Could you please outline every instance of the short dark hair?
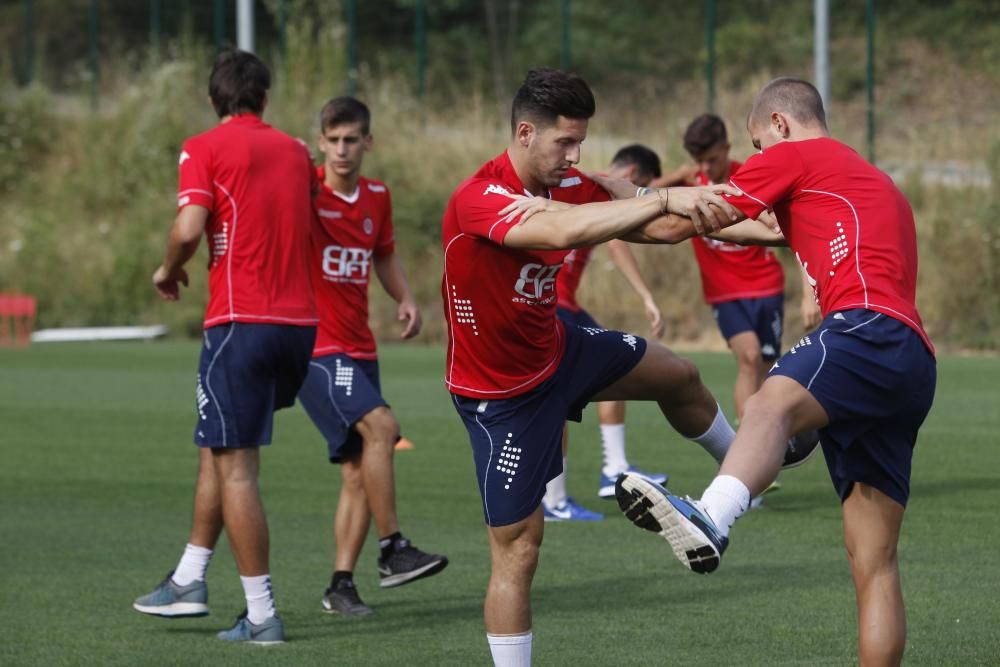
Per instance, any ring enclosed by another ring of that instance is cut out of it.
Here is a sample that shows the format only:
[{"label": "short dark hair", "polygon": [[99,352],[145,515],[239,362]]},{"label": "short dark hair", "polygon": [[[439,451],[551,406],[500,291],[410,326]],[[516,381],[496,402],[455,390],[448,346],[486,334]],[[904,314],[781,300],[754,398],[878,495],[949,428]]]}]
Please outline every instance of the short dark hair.
[{"label": "short dark hair", "polygon": [[683,140],[685,150],[692,156],[698,156],[717,145],[728,143],[728,137],[726,127],[723,121],[719,116],[709,113],[705,113],[694,119],[688,126],[685,132]]},{"label": "short dark hair", "polygon": [[789,77],[782,77],[773,80],[764,86],[755,99],[749,119],[757,125],[768,124],[770,115],[773,111],[786,112],[799,122],[808,125],[819,123],[822,127],[826,128],[826,118],[821,95],[812,84],[805,80]]},{"label": "short dark hair", "polygon": [[659,178],[662,174],[659,156],[652,149],[640,144],[631,144],[618,150],[611,162],[612,165],[625,166],[635,165],[641,177],[650,179]]},{"label": "short dark hair", "polygon": [[236,49],[231,49],[220,52],[214,62],[209,81],[209,95],[213,106],[219,118],[242,113],[251,113],[259,115],[263,112],[268,90],[271,84],[271,75],[266,65],[254,54]]},{"label": "short dark hair", "polygon": [[366,137],[370,132],[371,116],[369,108],[362,102],[351,96],[341,96],[329,100],[323,107],[320,113],[321,132],[344,123],[360,123],[362,132]]},{"label": "short dark hair", "polygon": [[583,78],[575,74],[552,68],[535,68],[528,71],[524,80],[513,99],[511,115],[511,131],[515,131],[519,122],[526,119],[540,125],[553,125],[560,116],[572,119],[590,119],[596,111],[596,104],[592,91]]}]

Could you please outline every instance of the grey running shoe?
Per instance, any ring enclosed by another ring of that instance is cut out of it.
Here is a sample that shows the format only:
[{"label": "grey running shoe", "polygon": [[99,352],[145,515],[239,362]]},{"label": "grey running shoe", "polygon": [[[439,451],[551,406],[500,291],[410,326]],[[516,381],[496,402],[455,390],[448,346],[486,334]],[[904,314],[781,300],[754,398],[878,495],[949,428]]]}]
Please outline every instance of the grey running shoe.
[{"label": "grey running shoe", "polygon": [[272,645],[284,643],[284,630],[282,621],[277,615],[271,616],[258,625],[253,624],[248,620],[246,609],[238,618],[233,627],[228,630],[218,633],[217,638],[224,641],[243,642],[259,645]]},{"label": "grey running shoe", "polygon": [[133,604],[133,608],[142,613],[166,617],[193,617],[204,616],[209,613],[207,602],[207,587],[205,581],[195,581],[185,586],[179,586],[172,581],[172,570],[159,585],[151,592],[136,599]]},{"label": "grey running shoe", "polygon": [[378,559],[378,569],[380,577],[380,586],[384,588],[399,586],[421,578],[429,577],[442,571],[449,564],[446,556],[426,553],[413,546],[405,537],[398,541],[396,550],[386,557]]},{"label": "grey running shoe", "polygon": [[623,512],[636,526],[660,534],[670,545],[676,557],[693,572],[704,574],[712,572],[719,567],[722,555],[728,546],[728,538],[721,535],[711,518],[704,512],[699,502],[675,496],[661,486],[642,477],[626,473],[620,476],[616,483],[616,497]]},{"label": "grey running shoe", "polygon": [[352,616],[365,616],[374,612],[361,600],[353,581],[344,580],[326,589],[322,602],[324,611],[331,614],[340,614]]}]

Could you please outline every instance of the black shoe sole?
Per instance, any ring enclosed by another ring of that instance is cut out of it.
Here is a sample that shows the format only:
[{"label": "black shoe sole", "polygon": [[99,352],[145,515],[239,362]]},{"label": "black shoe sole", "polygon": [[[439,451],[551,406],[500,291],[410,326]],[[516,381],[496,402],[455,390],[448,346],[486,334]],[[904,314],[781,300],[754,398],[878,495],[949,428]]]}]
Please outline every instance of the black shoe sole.
[{"label": "black shoe sole", "polygon": [[438,574],[446,568],[449,562],[446,556],[441,559],[420,570],[413,571],[408,573],[384,577],[380,582],[380,587],[385,588],[390,588],[403,585]]}]

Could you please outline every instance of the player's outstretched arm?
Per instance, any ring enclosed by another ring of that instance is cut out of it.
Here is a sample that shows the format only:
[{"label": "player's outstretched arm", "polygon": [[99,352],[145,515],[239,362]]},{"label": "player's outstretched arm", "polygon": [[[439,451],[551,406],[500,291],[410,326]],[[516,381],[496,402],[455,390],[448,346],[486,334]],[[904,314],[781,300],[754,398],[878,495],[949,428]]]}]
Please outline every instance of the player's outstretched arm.
[{"label": "player's outstretched arm", "polygon": [[178,212],[169,235],[164,260],[154,273],[152,279],[155,289],[164,300],[179,300],[179,284],[188,285],[188,276],[183,267],[195,253],[205,229],[209,215],[208,209],[198,205],[187,205]]},{"label": "player's outstretched arm", "polygon": [[780,230],[776,230],[765,221],[760,219],[756,220],[747,219],[708,235],[711,239],[744,245],[779,246],[787,246],[787,242]]},{"label": "player's outstretched arm", "polygon": [[397,254],[393,252],[387,255],[375,256],[373,261],[376,274],[385,291],[398,303],[398,320],[406,323],[400,338],[404,340],[417,336],[422,326],[422,316],[410,290],[401,262]]},{"label": "player's outstretched arm", "polygon": [[645,311],[650,323],[651,335],[658,339],[662,337],[665,325],[661,312],[656,304],[651,292],[641,275],[635,258],[627,243],[616,239],[608,242],[607,246],[610,256],[618,268],[642,300]]},{"label": "player's outstretched arm", "polygon": [[[714,233],[745,219],[746,215],[723,199],[722,194],[736,195],[741,194],[738,189],[728,185],[711,185],[713,186],[672,188],[665,190],[654,190],[653,193],[666,193],[668,203],[667,210],[669,214],[660,217],[622,237],[626,241],[641,243],[662,243],[675,244],[694,236]],[[617,179],[595,174],[594,179],[617,200],[627,199],[637,194],[635,186],[623,179]]]}]

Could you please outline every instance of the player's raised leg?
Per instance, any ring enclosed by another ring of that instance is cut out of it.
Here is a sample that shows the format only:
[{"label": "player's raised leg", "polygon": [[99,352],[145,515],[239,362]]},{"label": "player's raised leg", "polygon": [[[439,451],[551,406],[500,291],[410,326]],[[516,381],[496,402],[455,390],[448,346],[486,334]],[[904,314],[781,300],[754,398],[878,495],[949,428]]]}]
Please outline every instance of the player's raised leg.
[{"label": "player's raised leg", "polygon": [[897,556],[897,545],[904,512],[903,506],[877,489],[866,484],[857,483],[843,504],[844,537],[857,596],[859,639],[859,663],[864,667],[887,667],[900,665],[905,647],[906,623]]},{"label": "player's raised leg", "polygon": [[678,433],[698,443],[719,462],[724,458],[735,434],[716,400],[701,380],[699,371],[693,363],[676,355],[664,346],[653,342],[648,342],[645,353],[639,363],[620,379],[594,395],[594,401],[619,400],[653,400],[657,402],[663,414]]}]

